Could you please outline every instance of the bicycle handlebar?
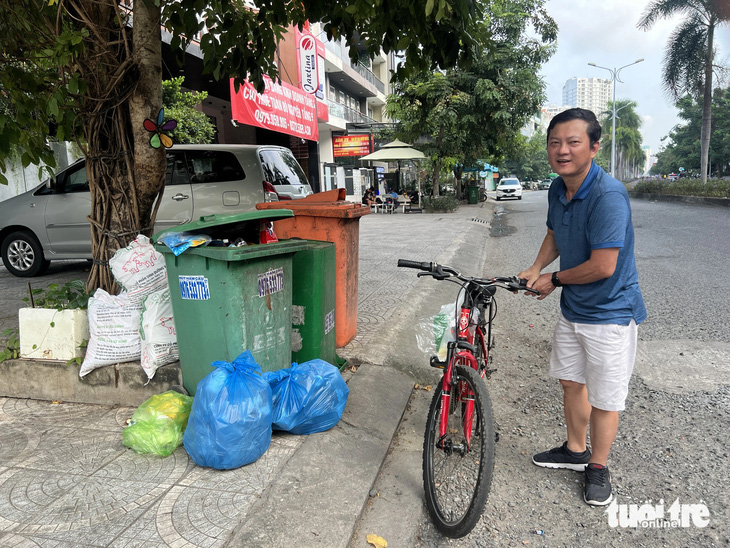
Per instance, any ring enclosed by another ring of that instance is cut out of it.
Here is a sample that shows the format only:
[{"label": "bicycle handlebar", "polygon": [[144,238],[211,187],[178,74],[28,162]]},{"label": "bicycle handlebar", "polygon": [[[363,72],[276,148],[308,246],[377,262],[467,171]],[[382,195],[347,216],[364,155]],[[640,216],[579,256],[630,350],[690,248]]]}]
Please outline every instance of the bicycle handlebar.
[{"label": "bicycle handlebar", "polygon": [[418,276],[428,275],[440,280],[443,280],[452,276],[464,282],[472,282],[482,286],[495,287],[499,287],[511,291],[525,291],[539,295],[541,294],[537,291],[527,287],[527,279],[514,277],[508,277],[479,278],[463,276],[452,267],[429,262],[420,262],[404,259],[399,259],[397,266],[400,267],[417,269],[425,272],[418,273]]},{"label": "bicycle handlebar", "polygon": [[418,269],[426,271],[430,271],[433,263],[427,262],[418,262],[405,259],[399,259],[397,266],[400,267]]}]

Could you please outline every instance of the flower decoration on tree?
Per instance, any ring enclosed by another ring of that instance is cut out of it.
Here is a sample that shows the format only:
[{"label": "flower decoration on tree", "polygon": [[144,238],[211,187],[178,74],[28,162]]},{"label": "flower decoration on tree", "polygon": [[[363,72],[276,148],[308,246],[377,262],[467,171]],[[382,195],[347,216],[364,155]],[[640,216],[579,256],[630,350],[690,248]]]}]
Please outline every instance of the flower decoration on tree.
[{"label": "flower decoration on tree", "polygon": [[162,132],[174,130],[177,125],[177,121],[174,119],[169,120],[163,124],[164,116],[164,108],[160,108],[156,123],[148,118],[144,120],[144,128],[153,133],[149,142],[151,147],[158,149],[161,145],[166,148],[170,148],[173,144],[172,139],[168,135]]}]

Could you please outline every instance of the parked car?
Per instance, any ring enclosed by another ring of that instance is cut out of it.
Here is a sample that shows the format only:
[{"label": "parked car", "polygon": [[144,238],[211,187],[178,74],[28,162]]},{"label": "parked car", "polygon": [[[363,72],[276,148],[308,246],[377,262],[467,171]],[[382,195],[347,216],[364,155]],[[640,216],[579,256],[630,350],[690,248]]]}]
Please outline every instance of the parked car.
[{"label": "parked car", "polygon": [[552,182],[551,178],[546,180],[540,181],[538,188],[540,190],[546,190],[550,188]]},{"label": "parked car", "polygon": [[504,198],[516,198],[521,201],[522,197],[522,186],[517,178],[503,178],[500,182],[496,189],[496,200],[498,201]]},{"label": "parked car", "polygon": [[[243,145],[177,145],[167,151],[167,169],[166,184],[156,219],[155,233],[209,214],[234,214],[254,210],[257,202],[302,198],[313,193],[302,169],[289,149],[275,146]],[[41,274],[53,259],[91,259],[90,226],[86,218],[92,208],[84,159],[76,162],[32,190],[0,203],[0,255],[7,270],[15,276],[28,277]]]}]

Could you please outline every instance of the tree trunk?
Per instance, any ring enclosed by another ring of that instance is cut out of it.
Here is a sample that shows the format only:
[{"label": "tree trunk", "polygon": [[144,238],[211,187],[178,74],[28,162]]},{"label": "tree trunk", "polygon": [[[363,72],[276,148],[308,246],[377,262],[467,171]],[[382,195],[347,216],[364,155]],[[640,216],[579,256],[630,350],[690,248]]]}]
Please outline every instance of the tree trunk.
[{"label": "tree trunk", "polygon": [[156,122],[159,110],[162,106],[161,31],[160,27],[161,11],[159,4],[151,0],[134,2],[134,24],[133,31],[134,59],[138,72],[138,80],[129,102],[129,107],[134,147],[134,175],[139,232],[152,236],[156,210],[152,210],[156,200],[163,190],[166,167],[166,157],[163,146],[156,150],[149,145],[149,140],[152,134],[143,128],[144,119],[149,118]]},{"label": "tree trunk", "polygon": [[[440,195],[439,186],[440,173],[442,161],[441,158],[437,158],[437,159],[433,164],[434,168],[433,181],[433,191],[432,193],[433,197],[437,197]],[[439,132],[436,142],[436,150],[440,150],[443,141],[444,129],[441,125]]]},{"label": "tree trunk", "polygon": [[715,21],[713,16],[708,27],[707,50],[705,65],[705,75],[703,101],[701,135],[701,153],[700,160],[701,180],[703,184],[707,182],[708,174],[709,152],[711,129],[712,84],[713,70],[713,44]]},{"label": "tree trunk", "polygon": [[[164,150],[153,149],[149,144],[150,133],[143,128],[144,118],[148,117],[156,121],[161,102],[161,60],[160,9],[148,0],[135,2],[131,45],[128,31],[114,0],[95,1],[84,0],[78,4],[87,16],[91,31],[83,61],[86,74],[102,74],[101,78],[90,79],[84,121],[87,167],[91,198],[90,222],[93,263],[87,284],[87,291],[92,292],[98,287],[115,294],[117,289],[107,262],[116,250],[127,245],[140,233],[152,235],[152,206],[164,183],[165,163]],[[107,67],[105,71],[99,71],[99,66]]]},{"label": "tree trunk", "polygon": [[433,184],[432,197],[439,197],[439,184],[441,165],[441,161],[442,160],[438,159],[433,162]]},{"label": "tree trunk", "polygon": [[454,167],[453,171],[455,179],[456,192],[456,196],[457,200],[461,200],[463,195],[462,188],[462,182],[464,166],[462,165],[458,165]]}]

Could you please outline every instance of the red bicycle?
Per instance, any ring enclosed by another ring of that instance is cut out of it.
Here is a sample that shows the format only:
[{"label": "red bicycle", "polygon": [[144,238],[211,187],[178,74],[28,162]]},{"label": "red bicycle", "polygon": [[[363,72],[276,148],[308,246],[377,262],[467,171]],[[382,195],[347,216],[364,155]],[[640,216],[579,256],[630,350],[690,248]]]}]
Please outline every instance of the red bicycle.
[{"label": "red bicycle", "polygon": [[417,276],[427,276],[456,283],[460,286],[456,320],[456,340],[448,343],[446,360],[442,362],[434,355],[430,360],[430,365],[445,370],[431,403],[426,425],[423,453],[423,477],[427,509],[437,529],[446,536],[456,538],[465,536],[474,528],[483,512],[491,484],[494,459],[495,432],[490,398],[485,381],[494,370],[489,370],[489,352],[492,347],[492,323],[497,311],[494,295],[498,287],[512,292],[521,291],[538,292],[527,287],[526,280],[515,277],[477,278],[463,276],[451,267],[428,262],[419,262],[400,259],[397,266],[422,270]]}]

